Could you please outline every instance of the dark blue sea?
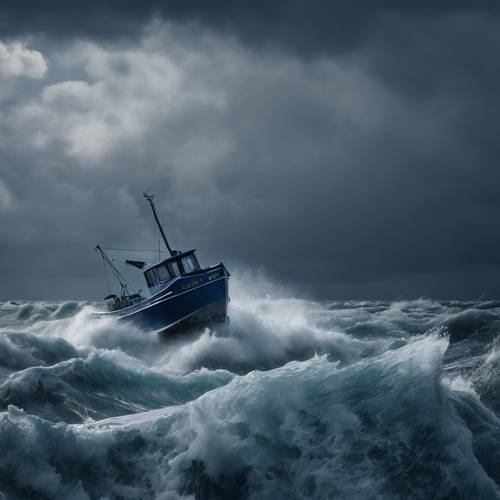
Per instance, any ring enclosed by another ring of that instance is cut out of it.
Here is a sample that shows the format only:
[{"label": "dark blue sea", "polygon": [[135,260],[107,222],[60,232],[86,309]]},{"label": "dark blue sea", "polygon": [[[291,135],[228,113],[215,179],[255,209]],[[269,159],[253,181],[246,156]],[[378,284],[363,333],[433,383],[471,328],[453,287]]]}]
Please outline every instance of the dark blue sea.
[{"label": "dark blue sea", "polygon": [[500,499],[500,302],[479,300],[468,302],[420,300],[391,302],[315,301],[298,298],[282,290],[261,288],[249,290],[236,280],[231,280],[230,330],[209,330],[163,339],[126,325],[91,318],[91,311],[100,304],[74,301],[47,302],[7,301],[0,303],[0,498],[11,499],[318,499]]}]

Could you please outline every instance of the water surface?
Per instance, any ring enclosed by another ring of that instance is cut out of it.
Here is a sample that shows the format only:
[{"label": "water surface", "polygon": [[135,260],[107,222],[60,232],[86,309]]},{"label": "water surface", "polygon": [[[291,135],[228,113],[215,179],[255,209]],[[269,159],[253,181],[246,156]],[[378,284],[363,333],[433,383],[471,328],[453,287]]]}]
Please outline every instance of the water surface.
[{"label": "water surface", "polygon": [[249,293],[233,280],[230,331],[205,331],[164,340],[126,325],[91,319],[90,312],[96,305],[83,302],[5,302],[0,307],[0,498],[79,499],[95,498],[154,499],[415,499],[500,499],[500,302],[440,302],[425,300],[390,302],[314,302],[276,293]]}]

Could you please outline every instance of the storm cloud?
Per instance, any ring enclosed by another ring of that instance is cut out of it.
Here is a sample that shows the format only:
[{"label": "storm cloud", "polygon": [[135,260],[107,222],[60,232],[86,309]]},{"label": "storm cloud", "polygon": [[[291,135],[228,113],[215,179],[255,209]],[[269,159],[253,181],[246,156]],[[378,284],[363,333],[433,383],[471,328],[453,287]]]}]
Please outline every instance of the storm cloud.
[{"label": "storm cloud", "polygon": [[365,0],[346,2],[326,2],[319,0],[304,2],[300,0],[239,1],[223,0],[206,1],[114,0],[101,1],[95,0],[73,3],[62,0],[49,0],[43,3],[34,3],[28,0],[5,0],[2,4],[2,15],[0,22],[0,35],[7,36],[42,34],[67,39],[81,38],[96,39],[102,41],[140,37],[146,25],[153,20],[167,20],[180,24],[205,26],[223,34],[237,36],[243,43],[261,46],[272,44],[303,53],[321,53],[350,49],[364,44],[377,29],[377,24],[385,17],[396,17],[424,22],[460,14],[493,16],[500,13],[498,2],[488,0],[469,2],[461,0],[421,1],[400,2],[396,0],[387,0],[376,2]]},{"label": "storm cloud", "polygon": [[162,218],[175,247],[198,247],[204,263],[223,259],[230,268],[251,267],[324,298],[382,298],[428,296],[441,298],[499,296],[500,182],[498,133],[500,24],[496,4],[455,2],[434,4],[365,3],[329,6],[299,2],[237,3],[169,3],[169,7],[154,3],[87,3],[74,10],[61,1],[28,8],[24,2],[3,3],[0,51],[0,294],[1,298],[100,297],[104,291],[99,263],[92,250],[96,242],[113,247],[154,248],[155,229],[140,192],[152,185]]}]

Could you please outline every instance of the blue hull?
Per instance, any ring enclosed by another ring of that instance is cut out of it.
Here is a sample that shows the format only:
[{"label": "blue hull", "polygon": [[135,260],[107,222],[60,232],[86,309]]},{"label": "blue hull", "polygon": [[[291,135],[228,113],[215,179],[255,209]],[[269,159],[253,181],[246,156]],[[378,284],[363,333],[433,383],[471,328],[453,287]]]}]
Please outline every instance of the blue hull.
[{"label": "blue hull", "polygon": [[132,322],[142,328],[160,333],[190,330],[194,328],[212,325],[216,323],[222,323],[227,320],[228,290],[228,282],[229,274],[224,265],[220,264],[186,275],[182,275],[167,283],[160,291],[135,305],[116,311],[98,313],[98,317],[112,317],[120,320]]}]

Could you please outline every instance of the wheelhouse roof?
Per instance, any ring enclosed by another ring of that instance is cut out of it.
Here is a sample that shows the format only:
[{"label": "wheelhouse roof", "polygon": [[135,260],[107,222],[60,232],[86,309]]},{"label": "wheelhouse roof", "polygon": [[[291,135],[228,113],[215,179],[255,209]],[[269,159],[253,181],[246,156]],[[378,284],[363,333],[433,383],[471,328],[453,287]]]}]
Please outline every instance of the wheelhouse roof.
[{"label": "wheelhouse roof", "polygon": [[196,251],[196,249],[192,249],[187,251],[181,252],[176,255],[160,261],[144,269],[144,273],[162,264],[171,262],[176,261],[183,258],[184,257],[194,254]]}]

